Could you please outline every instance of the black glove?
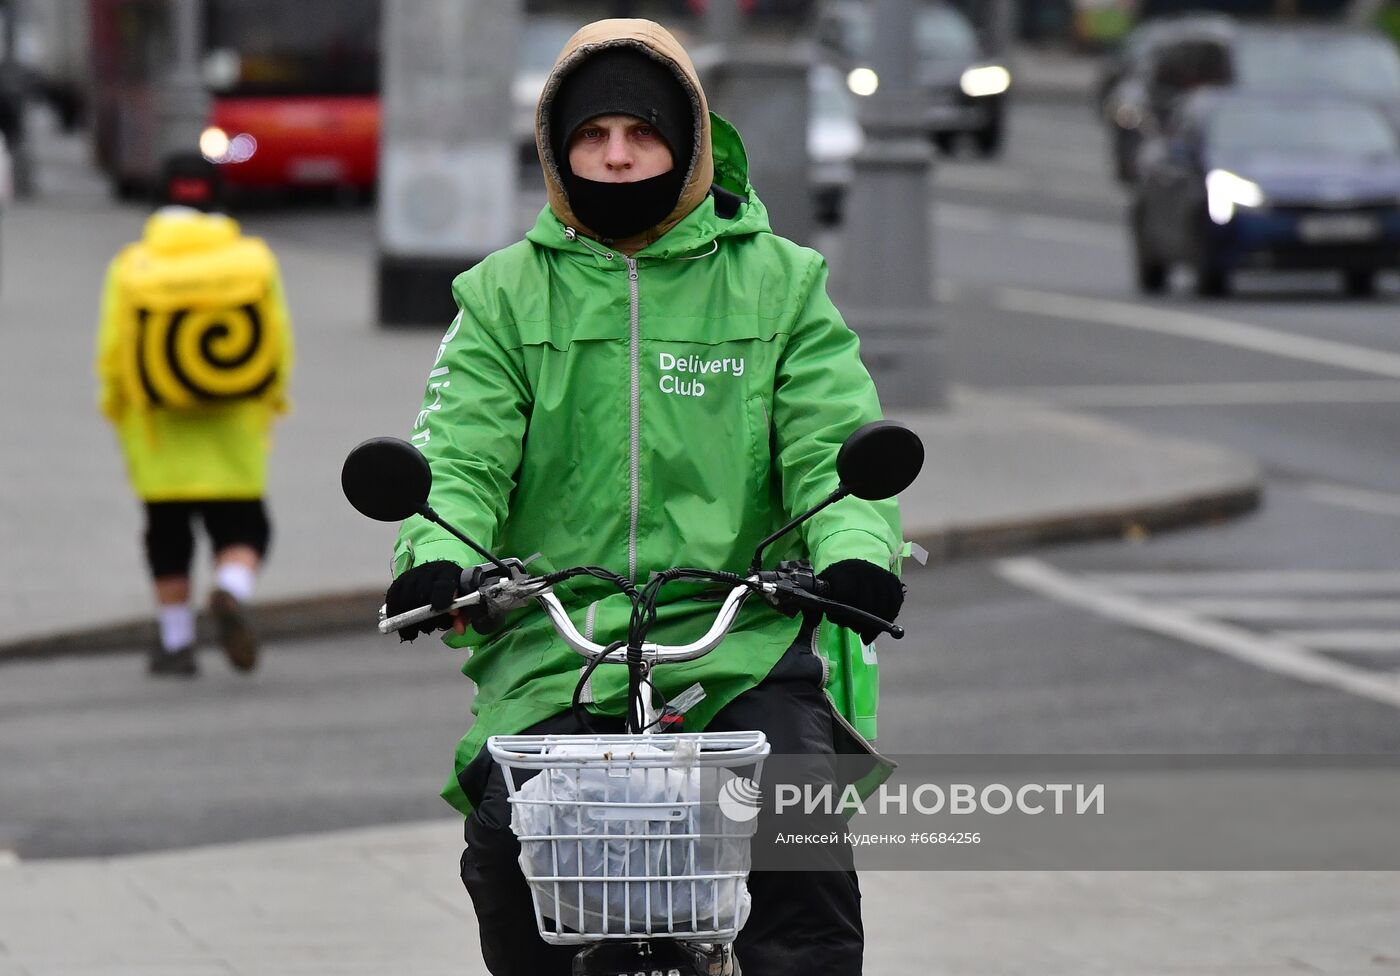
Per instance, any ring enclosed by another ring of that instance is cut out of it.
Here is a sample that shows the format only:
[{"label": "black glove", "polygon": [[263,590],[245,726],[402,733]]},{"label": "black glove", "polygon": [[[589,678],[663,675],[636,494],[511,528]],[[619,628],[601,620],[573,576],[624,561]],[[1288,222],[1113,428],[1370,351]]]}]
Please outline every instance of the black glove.
[{"label": "black glove", "polygon": [[[386,613],[391,617],[428,604],[436,610],[446,610],[457,596],[463,567],[446,560],[436,560],[412,567],[395,579],[385,594]],[[427,620],[398,629],[401,641],[414,641],[418,635],[452,628],[454,621],[450,614],[445,613]]]},{"label": "black glove", "polygon": [[[881,567],[862,559],[847,559],[834,564],[816,575],[830,587],[826,599],[851,606],[891,623],[895,620],[904,600],[905,588],[897,576]],[[832,610],[825,615],[833,623],[856,631],[864,643],[869,643],[882,632],[861,619],[838,610]]]}]

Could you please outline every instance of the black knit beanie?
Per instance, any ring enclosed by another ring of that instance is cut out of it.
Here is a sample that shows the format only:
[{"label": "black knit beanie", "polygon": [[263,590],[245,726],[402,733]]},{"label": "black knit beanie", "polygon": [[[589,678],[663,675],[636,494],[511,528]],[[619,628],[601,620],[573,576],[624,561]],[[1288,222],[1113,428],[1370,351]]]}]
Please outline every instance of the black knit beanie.
[{"label": "black knit beanie", "polygon": [[668,144],[677,170],[684,174],[689,171],[694,145],[694,114],[691,97],[671,68],[633,47],[612,47],[587,57],[566,75],[554,96],[550,112],[551,147],[562,172],[569,172],[567,150],[569,138],[580,125],[592,118],[610,114],[624,114],[639,118],[652,125]]}]

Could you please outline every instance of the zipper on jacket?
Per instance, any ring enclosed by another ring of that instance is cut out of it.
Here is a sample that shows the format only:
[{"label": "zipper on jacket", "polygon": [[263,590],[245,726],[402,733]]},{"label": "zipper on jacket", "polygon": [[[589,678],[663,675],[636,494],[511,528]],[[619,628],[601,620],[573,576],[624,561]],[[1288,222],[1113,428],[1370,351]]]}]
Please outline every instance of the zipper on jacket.
[{"label": "zipper on jacket", "polygon": [[638,263],[635,257],[626,257],[629,281],[630,313],[630,495],[631,503],[628,548],[629,579],[636,583],[637,575],[637,538],[639,507],[640,374],[639,359],[639,314]]},{"label": "zipper on jacket", "polygon": [[827,659],[820,653],[819,640],[820,623],[812,628],[809,646],[810,651],[819,661],[822,671],[821,687],[825,689],[829,683],[830,673],[830,665]]},{"label": "zipper on jacket", "polygon": [[[819,641],[820,624],[812,628],[809,646],[811,652],[816,655],[822,667],[822,688],[834,721],[841,725],[844,729],[862,749],[881,763],[886,765],[891,769],[897,768],[897,764],[878,751],[873,744],[857,731],[854,726],[841,712],[827,686],[829,678],[830,664],[820,652]],[[848,674],[847,681],[852,680]]]},{"label": "zipper on jacket", "polygon": [[[586,613],[584,635],[587,640],[593,640],[596,621],[596,614],[599,601],[595,601],[589,605]],[[585,685],[580,696],[580,702],[591,704],[596,701],[592,684],[592,675],[590,675],[588,681]],[[588,662],[584,662],[580,670],[580,679],[588,667]]]},{"label": "zipper on jacket", "polygon": [[898,764],[877,750],[874,745],[855,729],[854,725],[841,713],[828,690],[825,694],[833,720],[839,724],[854,740],[861,749],[877,760],[891,769],[897,768]]}]

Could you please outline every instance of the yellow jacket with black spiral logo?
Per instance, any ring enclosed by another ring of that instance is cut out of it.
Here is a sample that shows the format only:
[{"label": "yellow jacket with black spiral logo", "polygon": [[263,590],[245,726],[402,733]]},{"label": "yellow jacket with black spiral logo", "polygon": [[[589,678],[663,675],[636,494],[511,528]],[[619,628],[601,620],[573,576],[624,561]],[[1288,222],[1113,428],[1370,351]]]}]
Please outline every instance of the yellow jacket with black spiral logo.
[{"label": "yellow jacket with black spiral logo", "polygon": [[97,354],[100,410],[117,428],[133,486],[144,501],[252,499],[264,493],[269,429],[273,417],[287,409],[286,391],[293,358],[290,321],[274,256],[260,239],[242,236],[238,224],[226,215],[200,213],[184,208],[164,208],[149,217],[141,240],[123,249],[109,266],[102,298]]}]

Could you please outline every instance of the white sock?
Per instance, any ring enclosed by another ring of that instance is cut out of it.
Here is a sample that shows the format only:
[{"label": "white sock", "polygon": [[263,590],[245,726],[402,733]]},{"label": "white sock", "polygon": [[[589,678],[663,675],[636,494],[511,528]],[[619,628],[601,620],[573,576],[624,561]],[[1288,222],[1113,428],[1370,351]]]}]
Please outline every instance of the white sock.
[{"label": "white sock", "polygon": [[243,564],[234,562],[226,562],[218,565],[216,571],[217,587],[233,595],[239,602],[247,602],[252,595],[254,587],[255,573],[253,569]]},{"label": "white sock", "polygon": [[158,622],[161,645],[166,652],[174,652],[192,644],[195,636],[195,616],[188,605],[161,605],[158,610]]}]

